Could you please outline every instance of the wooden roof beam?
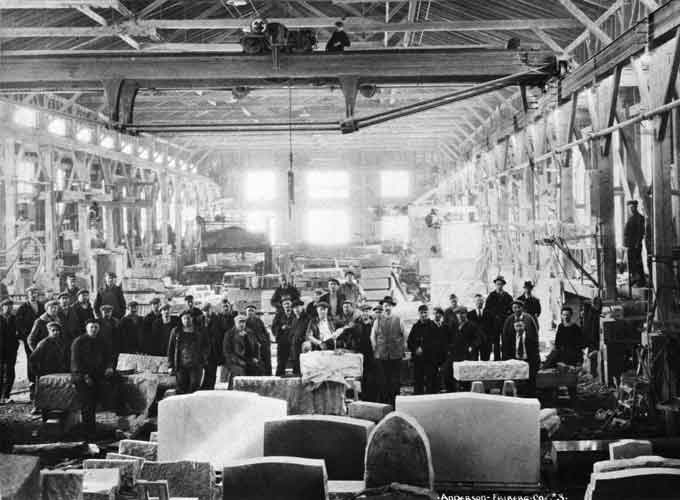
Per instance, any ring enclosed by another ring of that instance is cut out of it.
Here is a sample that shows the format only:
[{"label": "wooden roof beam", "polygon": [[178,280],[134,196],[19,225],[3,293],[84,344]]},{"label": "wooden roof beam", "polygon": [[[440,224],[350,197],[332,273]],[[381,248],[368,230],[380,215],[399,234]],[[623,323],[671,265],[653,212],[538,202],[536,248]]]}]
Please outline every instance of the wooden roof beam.
[{"label": "wooden roof beam", "polygon": [[[88,6],[78,6],[77,10],[83,14],[96,22],[102,26],[108,26],[108,23],[105,18],[95,12]],[[126,43],[136,50],[140,50],[140,44],[136,41],[129,35],[123,34],[118,34],[117,36]]]},{"label": "wooden roof beam", "polygon": [[80,7],[86,7],[106,9],[110,8],[118,10],[122,7],[118,0],[2,0],[0,3],[0,10],[11,9],[70,9]]},{"label": "wooden roof beam", "polygon": [[[601,25],[620,10],[623,5],[623,0],[618,0],[614,3],[598,18],[594,22],[597,26]],[[568,45],[565,49],[566,53],[570,54],[580,45],[587,40],[590,34],[591,33],[589,29],[586,29]]]}]

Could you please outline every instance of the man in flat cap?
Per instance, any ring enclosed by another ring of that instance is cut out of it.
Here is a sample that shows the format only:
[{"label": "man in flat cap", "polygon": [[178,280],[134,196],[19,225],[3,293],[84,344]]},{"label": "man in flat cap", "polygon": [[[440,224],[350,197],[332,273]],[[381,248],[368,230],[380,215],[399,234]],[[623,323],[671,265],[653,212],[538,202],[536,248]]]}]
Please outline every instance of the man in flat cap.
[{"label": "man in flat cap", "polygon": [[377,402],[377,393],[378,383],[373,348],[371,342],[371,335],[373,324],[373,319],[371,315],[372,307],[368,304],[361,305],[361,313],[359,317],[350,328],[343,336],[348,338],[348,348],[353,351],[362,354],[363,358],[363,372],[361,384],[361,399],[365,401]]},{"label": "man in flat cap", "polygon": [[328,41],[326,45],[326,52],[343,52],[345,48],[350,46],[351,44],[350,40],[347,34],[344,30],[344,23],[340,21],[335,22],[335,29],[333,33]]},{"label": "man in flat cap", "polygon": [[15,378],[15,369],[19,340],[17,330],[15,317],[13,313],[13,303],[11,299],[5,298],[0,303],[0,404],[6,403],[10,401],[10,397]]},{"label": "man in flat cap", "polygon": [[113,357],[112,360],[112,365],[115,369],[120,351],[121,346],[120,329],[120,321],[113,316],[114,307],[109,304],[105,304],[101,306],[100,317],[97,321],[99,325],[99,338],[106,343],[109,351]]},{"label": "man in flat cap", "polygon": [[[23,344],[24,350],[26,355],[26,359],[30,358],[31,349],[28,343],[28,337],[36,320],[45,312],[43,304],[38,300],[39,292],[38,287],[32,286],[26,290],[27,300],[20,305],[16,312],[16,325],[19,338]],[[34,378],[29,364],[27,364],[27,377],[33,385]],[[31,384],[31,398],[33,394],[32,390],[34,386]]]},{"label": "man in flat cap", "polygon": [[74,273],[70,273],[66,275],[66,286],[63,291],[68,297],[68,306],[72,305],[77,302],[79,289],[76,284],[76,277]]},{"label": "man in flat cap", "polygon": [[57,314],[59,318],[62,328],[66,328],[68,320],[68,311],[71,304],[69,295],[65,292],[61,292],[57,297],[57,301],[59,305],[59,309]]},{"label": "man in flat cap", "polygon": [[332,319],[330,318],[329,305],[326,301],[321,301],[316,304],[317,314],[308,324],[306,336],[306,347],[312,350],[331,350],[335,349],[335,342],[337,337]]},{"label": "man in flat cap", "polygon": [[339,293],[342,294],[345,300],[349,300],[352,304],[357,305],[361,304],[365,299],[364,291],[359,283],[357,282],[355,272],[351,269],[347,269],[345,272],[345,282],[340,285],[339,289]]},{"label": "man in flat cap", "polygon": [[259,371],[260,359],[258,351],[257,342],[252,333],[247,328],[246,324],[247,320],[245,315],[241,314],[236,317],[235,322],[235,326],[225,333],[223,344],[223,353],[225,361],[225,366],[229,374],[228,379],[229,388],[233,388],[233,377],[240,376],[256,375]]},{"label": "man in flat cap", "polygon": [[307,315],[304,302],[299,299],[292,302],[294,318],[291,333],[292,344],[291,348],[293,361],[292,365],[293,369],[293,374],[296,376],[300,376],[300,362],[299,357],[302,352],[302,347],[306,339],[306,335],[307,329],[310,319]]},{"label": "man in flat cap", "polygon": [[203,311],[194,305],[194,299],[193,295],[185,295],[184,299],[186,306],[185,311],[189,312],[192,317],[193,323],[195,327],[204,328],[206,319],[203,313]]},{"label": "man in flat cap", "polygon": [[326,292],[320,288],[315,290],[313,300],[308,303],[306,307],[306,315],[308,319],[317,318],[316,306],[322,299]]},{"label": "man in flat cap", "polygon": [[60,323],[60,319],[58,314],[59,310],[59,303],[55,300],[51,300],[45,303],[45,312],[39,317],[35,321],[27,340],[31,351],[35,350],[39,342],[48,336],[47,324],[53,322]]},{"label": "man in flat cap", "polygon": [[405,353],[407,338],[404,322],[397,316],[392,313],[392,309],[396,304],[392,296],[386,296],[381,302],[383,313],[379,315],[374,322],[371,334],[371,341],[374,351],[374,355],[377,363],[381,369],[380,385],[378,393],[380,402],[394,406],[396,397],[400,392],[400,385],[401,363]]},{"label": "man in flat cap", "polygon": [[161,318],[154,322],[150,335],[144,336],[141,345],[141,350],[142,354],[157,356],[163,356],[167,355],[170,338],[172,332],[176,327],[180,326],[178,317],[171,315],[171,305],[165,304],[160,307]]},{"label": "man in flat cap", "polygon": [[491,330],[489,340],[493,346],[494,360],[501,360],[501,353],[500,342],[506,318],[512,313],[512,296],[503,289],[506,284],[504,277],[499,275],[495,278],[494,283],[495,288],[487,297],[484,310],[493,318],[493,327]]},{"label": "man in flat cap", "polygon": [[448,326],[452,333],[452,336],[457,331],[458,325],[458,321],[456,311],[459,305],[458,302],[458,296],[454,293],[449,294],[449,306],[444,311],[444,321]]},{"label": "man in flat cap", "polygon": [[204,367],[207,363],[207,349],[204,336],[200,328],[194,325],[193,318],[190,311],[186,310],[180,314],[180,325],[174,328],[171,334],[168,350],[168,360],[170,372],[176,374],[177,382],[177,394],[183,394],[193,393],[200,388]]},{"label": "man in flat cap", "polygon": [[37,382],[41,376],[58,373],[68,373],[70,369],[70,345],[67,345],[62,332],[62,325],[57,322],[50,322],[47,324],[48,336],[40,341],[32,353],[29,362],[31,363],[33,372],[36,377]]},{"label": "man in flat cap", "polygon": [[150,336],[152,331],[153,326],[155,322],[161,319],[161,314],[160,310],[161,306],[161,301],[159,297],[155,297],[151,299],[150,303],[151,311],[145,315],[143,319],[143,334],[146,336]]},{"label": "man in flat cap", "polygon": [[112,383],[114,372],[113,357],[109,349],[109,344],[99,337],[100,330],[98,321],[91,319],[86,322],[85,332],[74,341],[71,347],[71,375],[80,399],[83,424],[89,434],[94,434],[96,427],[96,412],[97,404],[106,400],[114,392]]},{"label": "man in flat cap", "polygon": [[339,281],[335,278],[328,279],[328,292],[323,295],[320,299],[320,301],[325,302],[329,305],[329,309],[328,313],[332,320],[342,314],[342,305],[345,299],[345,298],[339,290]]},{"label": "man in flat cap", "polygon": [[271,338],[270,334],[261,318],[257,314],[257,308],[252,303],[246,307],[246,327],[253,337],[256,343],[255,345],[257,350],[259,362],[257,369],[258,375],[267,376],[272,376],[271,349]]},{"label": "man in flat cap", "polygon": [[145,334],[143,328],[143,319],[138,314],[138,304],[135,300],[128,302],[128,312],[120,321],[119,327],[120,337],[120,352],[134,354],[140,352],[140,347],[142,339]]},{"label": "man in flat cap", "polygon": [[102,305],[108,305],[112,307],[112,316],[119,320],[125,314],[126,308],[126,304],[121,286],[116,284],[116,273],[108,271],[104,275],[104,286],[98,291],[94,306],[95,315],[100,315]]},{"label": "man in flat cap", "polygon": [[439,366],[443,360],[443,354],[446,348],[446,337],[440,336],[435,324],[429,317],[429,307],[424,304],[418,307],[419,318],[412,327],[408,337],[407,344],[413,360],[414,376],[414,394],[433,394],[438,392],[439,386]]},{"label": "man in flat cap", "polygon": [[464,306],[459,306],[456,311],[458,318],[458,330],[455,343],[453,361],[479,361],[479,351],[484,341],[483,334],[477,324],[469,320],[468,309]]},{"label": "man in flat cap", "polygon": [[293,301],[300,299],[300,293],[292,281],[286,273],[281,273],[279,276],[279,285],[275,290],[271,298],[270,303],[277,311],[281,309],[282,305],[282,299],[285,297],[289,297]]},{"label": "man in flat cap", "polygon": [[235,318],[239,314],[234,311],[231,303],[227,297],[224,297],[221,302],[219,311],[213,315],[212,320],[206,331],[209,346],[208,363],[204,371],[204,377],[201,389],[206,390],[210,390],[214,389],[217,377],[217,368],[221,365],[225,365],[225,361],[223,351],[223,341],[226,333],[232,329],[235,325]]},{"label": "man in flat cap", "polygon": [[636,285],[645,286],[645,281],[644,271],[641,252],[642,252],[642,244],[645,234],[645,218],[638,212],[638,200],[632,200],[628,202],[629,216],[624,229],[624,245],[627,249],[627,254],[629,273],[629,278],[631,285]]},{"label": "man in flat cap", "polygon": [[277,312],[272,323],[272,332],[277,344],[277,361],[276,376],[282,377],[285,376],[287,365],[289,361],[293,341],[292,334],[293,326],[295,319],[295,315],[292,307],[293,299],[288,296],[283,296],[280,300],[281,307]]},{"label": "man in flat cap", "polygon": [[71,344],[76,338],[85,333],[85,328],[88,321],[95,319],[94,311],[90,301],[90,295],[88,290],[84,289],[79,289],[77,296],[77,301],[69,309],[67,322],[64,334]]}]

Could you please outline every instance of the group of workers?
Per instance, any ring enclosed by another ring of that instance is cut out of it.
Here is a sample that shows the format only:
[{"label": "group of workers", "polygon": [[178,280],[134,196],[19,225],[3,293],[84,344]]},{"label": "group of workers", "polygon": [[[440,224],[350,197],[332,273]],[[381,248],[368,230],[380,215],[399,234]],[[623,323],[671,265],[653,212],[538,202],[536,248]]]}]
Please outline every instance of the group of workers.
[{"label": "group of workers", "polygon": [[[70,372],[82,402],[84,423],[93,426],[96,405],[113,381],[119,353],[128,353],[167,356],[170,371],[177,376],[177,393],[188,393],[200,389],[213,389],[217,380],[218,366],[222,365],[223,381],[231,382],[234,376],[253,375],[272,375],[271,342],[277,343],[277,376],[285,376],[288,366],[296,376],[300,374],[300,354],[309,351],[341,348],[363,354],[362,399],[392,404],[400,391],[402,362],[409,351],[413,361],[415,394],[455,391],[460,388],[453,375],[453,362],[467,360],[495,360],[518,359],[527,361],[530,368],[529,393],[533,392],[539,365],[538,318],[541,312],[540,301],[532,295],[533,283],[525,282],[523,295],[515,299],[504,290],[506,280],[500,275],[494,281],[495,289],[485,298],[477,294],[473,310],[459,305],[455,294],[450,295],[450,306],[446,309],[434,307],[432,320],[428,305],[419,306],[419,318],[408,333],[403,320],[393,313],[394,301],[389,295],[374,306],[366,305],[364,293],[352,270],[347,270],[344,283],[331,277],[327,290],[317,290],[313,300],[305,306],[296,287],[283,274],[270,302],[276,309],[270,332],[252,304],[239,314],[225,296],[221,303],[221,310],[213,313],[208,303],[201,309],[195,307],[192,295],[185,296],[186,306],[178,316],[171,315],[171,306],[154,297],[149,314],[140,317],[136,301],[126,303],[114,273],[106,273],[103,288],[99,290],[93,307],[88,290],[76,288],[74,275],[66,277],[66,288],[56,299],[40,304],[36,287],[27,290],[27,299],[14,313],[14,305],[9,298],[0,302],[0,403],[8,402],[14,379],[14,367],[19,347],[22,343],[29,359],[29,380],[33,383],[42,375]],[[545,363],[579,364],[579,354],[586,345],[582,330],[573,320],[573,311],[565,306],[557,333],[555,348]]]}]

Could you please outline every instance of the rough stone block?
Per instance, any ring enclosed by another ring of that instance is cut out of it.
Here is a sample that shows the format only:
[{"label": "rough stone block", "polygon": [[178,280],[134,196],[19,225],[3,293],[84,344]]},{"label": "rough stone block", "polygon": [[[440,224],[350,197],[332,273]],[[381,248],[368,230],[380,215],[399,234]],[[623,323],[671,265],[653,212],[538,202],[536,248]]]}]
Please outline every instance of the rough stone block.
[{"label": "rough stone block", "polygon": [[529,378],[529,366],[527,362],[516,360],[509,360],[505,361],[471,361],[453,362],[454,379],[461,381],[486,381],[497,380],[501,381],[508,380],[525,380]]},{"label": "rough stone block", "polygon": [[[362,494],[352,500],[439,500],[446,497],[439,495],[435,492],[429,489],[408,485],[398,483],[394,483],[378,492],[373,492]],[[478,498],[478,496],[472,495],[450,495],[454,498]]]},{"label": "rough stone block", "polygon": [[638,440],[626,439],[610,443],[609,446],[609,455],[611,460],[622,459],[627,459],[634,458],[638,456],[647,456],[652,455],[652,442],[645,440]]},{"label": "rough stone block", "polygon": [[124,439],[119,442],[119,454],[128,455],[140,457],[150,461],[155,461],[158,457],[158,443],[156,443],[145,441]]},{"label": "rough stone block", "polygon": [[539,420],[541,433],[545,434],[545,437],[549,438],[553,436],[561,426],[561,420],[558,414],[556,409],[550,409],[541,409],[539,413]]},{"label": "rough stone block", "polygon": [[140,470],[145,460],[143,457],[139,457],[135,456],[109,452],[106,455],[106,459],[111,460],[133,460],[137,462]]},{"label": "rough stone block", "polygon": [[119,355],[117,366],[117,370],[121,372],[140,372],[163,373],[167,373],[169,368],[168,361],[166,356],[153,356],[134,354],[129,354],[123,353]]},{"label": "rough stone block", "polygon": [[597,473],[593,473],[585,495],[585,500],[654,500],[658,499],[669,500],[677,498],[680,487],[680,469],[650,467],[619,470]]},{"label": "rough stone block", "polygon": [[88,459],[83,462],[83,467],[85,470],[92,469],[119,469],[121,477],[121,487],[128,490],[132,489],[140,473],[141,467],[140,463],[136,460],[94,459]]},{"label": "rough stone block", "polygon": [[329,478],[333,480],[363,480],[364,466],[364,457],[369,435],[374,426],[373,422],[348,417],[311,415],[285,417],[281,419],[266,422],[264,430],[264,456],[288,456],[324,460]]},{"label": "rough stone block", "polygon": [[368,420],[377,423],[387,415],[393,411],[393,407],[388,404],[377,403],[364,401],[355,401],[348,404],[348,414],[350,417]]},{"label": "rough stone block", "polygon": [[540,406],[538,400],[472,393],[455,393],[449,394],[414,396],[398,396],[396,400],[396,410],[413,416],[424,429],[430,442],[436,482],[442,485],[463,482],[493,487],[499,483],[505,483],[518,487],[535,488],[539,482],[540,454],[539,416]]},{"label": "rough stone block", "polygon": [[74,411],[80,409],[80,405],[75,387],[72,382],[71,374],[52,374],[40,377],[36,385],[35,402],[35,406],[40,410]]},{"label": "rough stone block", "polygon": [[593,473],[608,472],[618,470],[638,468],[669,468],[680,469],[680,459],[660,457],[662,456],[649,455],[651,456],[642,456],[626,459],[620,459],[600,461],[593,464]]},{"label": "rough stone block", "polygon": [[0,454],[0,497],[4,500],[34,500],[40,496],[40,463],[38,457],[4,454]]},{"label": "rough stone block", "polygon": [[365,483],[363,480],[359,481],[342,481],[328,480],[328,492],[329,500],[354,500],[359,493],[365,489]]},{"label": "rough stone block", "polygon": [[80,470],[70,470],[66,471],[60,470],[43,470],[40,474],[41,480],[42,500],[62,500],[66,499],[73,500],[83,500],[83,491],[84,471]]},{"label": "rough stone block", "polygon": [[83,500],[115,500],[121,484],[121,474],[119,469],[115,468],[113,469],[90,469],[84,470],[83,493]]},{"label": "rough stone block", "polygon": [[215,489],[215,475],[211,464],[206,462],[179,461],[175,462],[152,462],[146,461],[142,468],[140,478],[144,480],[154,481],[167,480],[171,498],[196,496],[199,500],[211,500]]},{"label": "rough stone block", "polygon": [[383,487],[396,482],[433,489],[434,473],[430,445],[425,431],[412,416],[398,412],[392,412],[379,423],[371,434],[366,452],[366,464],[364,477],[367,488]]},{"label": "rough stone block", "polygon": [[158,461],[191,460],[201,462],[210,462],[215,468],[220,468],[232,460],[263,456],[264,422],[286,416],[287,402],[254,394],[235,391],[199,391],[188,395],[180,395],[165,399],[159,403],[158,416]]},{"label": "rough stone block", "polygon": [[326,469],[322,460],[318,460],[289,457],[263,457],[259,458],[237,461],[224,468],[223,475],[223,500],[269,500],[275,498],[279,500],[324,500],[328,499]]},{"label": "rough stone block", "polygon": [[156,431],[154,431],[150,433],[149,440],[151,442],[158,442],[158,432]]},{"label": "rough stone block", "polygon": [[334,351],[314,351],[300,354],[300,365],[301,373],[303,378],[321,373],[338,373],[347,378],[353,377],[358,378],[362,377],[363,367],[363,356],[360,354],[347,352],[339,354]]}]

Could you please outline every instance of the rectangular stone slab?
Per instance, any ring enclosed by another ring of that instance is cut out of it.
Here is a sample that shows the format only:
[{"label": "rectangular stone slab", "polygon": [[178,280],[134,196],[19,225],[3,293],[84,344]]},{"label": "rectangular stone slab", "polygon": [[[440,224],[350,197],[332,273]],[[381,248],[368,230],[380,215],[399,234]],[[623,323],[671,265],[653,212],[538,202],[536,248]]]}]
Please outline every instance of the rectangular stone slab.
[{"label": "rectangular stone slab", "polygon": [[238,391],[199,391],[192,394],[176,396],[164,399],[159,403],[158,416],[158,461],[172,461],[187,460],[210,463],[216,468],[220,468],[232,460],[263,456],[264,422],[286,416],[287,412],[287,405],[285,401]]},{"label": "rectangular stone slab", "polygon": [[40,463],[38,457],[4,454],[0,454],[0,493],[0,498],[4,500],[33,500],[40,497]]},{"label": "rectangular stone slab", "polygon": [[373,422],[348,417],[332,416],[300,415],[302,416],[291,416],[266,422],[264,433],[264,456],[289,456],[324,460],[329,478],[335,480],[362,480],[364,472],[364,458],[369,434],[375,426]]},{"label": "rectangular stone slab", "polygon": [[414,396],[398,396],[396,400],[396,410],[413,416],[424,429],[430,441],[436,483],[443,485],[462,482],[484,485],[492,485],[500,483],[519,486],[535,487],[539,482],[540,456],[539,417],[540,406],[538,400],[473,393],[455,393],[449,394]]},{"label": "rectangular stone slab", "polygon": [[676,459],[650,455],[651,456],[640,456],[628,459],[622,459],[608,460],[597,462],[593,465],[593,472],[595,473],[616,471],[617,470],[639,468],[669,468],[680,469],[680,460]]},{"label": "rectangular stone slab", "polygon": [[527,362],[516,360],[508,360],[506,361],[470,361],[454,362],[453,367],[454,379],[462,381],[472,381],[497,380],[501,381],[508,380],[525,380],[529,378],[529,366]]},{"label": "rectangular stone slab", "polygon": [[155,461],[158,457],[158,443],[156,443],[145,441],[124,439],[119,442],[119,453],[121,454],[135,456],[143,458],[146,460]]},{"label": "rectangular stone slab", "polygon": [[200,500],[211,500],[215,489],[215,473],[210,463],[204,462],[179,461],[175,462],[154,462],[146,461],[142,468],[140,478],[144,480],[154,481],[167,480],[171,498],[195,496]]},{"label": "rectangular stone slab", "polygon": [[112,469],[84,469],[83,494],[84,500],[115,500],[117,494],[121,484],[121,475],[119,469],[116,468]]},{"label": "rectangular stone slab", "polygon": [[106,454],[106,459],[113,460],[133,460],[137,462],[140,470],[145,460],[143,457],[139,457],[117,453],[112,453],[110,452]]},{"label": "rectangular stone slab", "polygon": [[392,406],[388,404],[379,403],[364,401],[353,401],[348,404],[348,416],[355,418],[368,420],[377,423],[393,410]]},{"label": "rectangular stone slab", "polygon": [[652,446],[651,441],[626,439],[613,442],[609,444],[609,455],[611,460],[622,459],[627,459],[634,458],[638,456],[647,456],[652,455]]},{"label": "rectangular stone slab", "polygon": [[83,461],[83,467],[85,470],[92,469],[119,469],[121,477],[121,487],[130,490],[133,488],[136,481],[139,476],[141,469],[140,463],[136,460],[124,460],[102,459],[88,459]]},{"label": "rectangular stone slab", "polygon": [[274,498],[278,500],[327,500],[328,492],[326,471],[323,461],[290,457],[263,457],[234,462],[223,469],[223,500],[269,500]]},{"label": "rectangular stone slab", "polygon": [[667,500],[678,498],[678,491],[680,491],[680,470],[665,468],[639,468],[591,474],[590,483],[585,497],[590,500],[637,500],[641,499],[650,500],[660,499]]},{"label": "rectangular stone slab", "polygon": [[320,373],[331,373],[336,372],[341,374],[347,378],[361,378],[363,370],[363,356],[360,354],[347,352],[340,354],[333,351],[314,351],[300,354],[300,366],[302,378]]},{"label": "rectangular stone slab", "polygon": [[42,495],[41,500],[61,500],[65,499],[74,500],[83,500],[83,492],[84,470],[70,470],[66,471],[58,470],[44,470],[40,472],[41,480]]},{"label": "rectangular stone slab", "polygon": [[168,361],[166,356],[153,356],[134,354],[129,354],[123,353],[119,355],[117,366],[117,371],[122,371],[143,372],[148,371],[152,373],[167,373],[169,368]]}]

